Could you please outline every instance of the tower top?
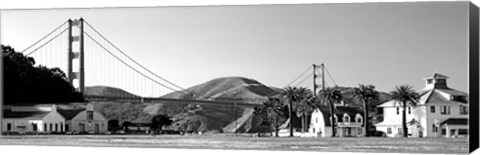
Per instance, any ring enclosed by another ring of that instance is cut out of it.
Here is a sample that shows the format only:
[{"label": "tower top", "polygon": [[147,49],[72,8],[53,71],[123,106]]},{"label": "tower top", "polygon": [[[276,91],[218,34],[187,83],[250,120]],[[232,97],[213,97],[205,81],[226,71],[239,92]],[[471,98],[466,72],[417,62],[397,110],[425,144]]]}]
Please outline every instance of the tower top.
[{"label": "tower top", "polygon": [[431,75],[424,78],[424,79],[426,83],[425,89],[444,89],[448,88],[447,85],[446,79],[450,78],[449,77],[441,74],[435,73]]}]

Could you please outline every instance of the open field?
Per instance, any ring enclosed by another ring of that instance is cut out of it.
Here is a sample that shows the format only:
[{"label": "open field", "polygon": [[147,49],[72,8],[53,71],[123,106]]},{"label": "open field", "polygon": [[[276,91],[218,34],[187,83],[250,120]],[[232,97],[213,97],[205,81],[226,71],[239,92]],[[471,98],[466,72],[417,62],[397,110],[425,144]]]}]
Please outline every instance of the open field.
[{"label": "open field", "polygon": [[17,145],[68,146],[87,146],[120,147],[177,148],[208,149],[263,150],[287,150],[310,151],[355,152],[410,153],[427,153],[468,154],[469,139],[422,138],[326,138],[296,138],[254,137],[249,137],[218,135],[199,135],[193,136],[171,135],[159,135],[155,137],[147,135],[38,135],[32,136],[3,136],[0,140],[0,145]]}]

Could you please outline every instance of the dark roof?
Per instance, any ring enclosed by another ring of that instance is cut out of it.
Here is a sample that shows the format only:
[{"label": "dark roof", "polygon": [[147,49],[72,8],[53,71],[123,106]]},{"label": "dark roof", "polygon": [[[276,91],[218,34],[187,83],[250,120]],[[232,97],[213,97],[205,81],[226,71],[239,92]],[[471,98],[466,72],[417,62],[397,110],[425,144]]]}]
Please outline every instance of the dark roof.
[{"label": "dark roof", "polygon": [[66,110],[62,109],[57,109],[57,113],[58,112],[67,120],[71,120],[79,113],[85,110],[86,109],[70,109]]},{"label": "dark roof", "polygon": [[468,119],[466,118],[450,118],[441,123],[441,125],[447,124],[448,125],[468,125]]},{"label": "dark roof", "polygon": [[[359,115],[363,116],[363,110],[357,107],[342,106],[338,106],[334,109],[338,122],[343,122],[343,115],[346,113],[350,118],[350,122],[355,122],[355,118],[356,114],[361,114]],[[320,106],[319,108],[321,111],[323,115],[324,121],[326,126],[331,126],[330,121],[330,119],[329,119],[331,115],[329,106]]]},{"label": "dark roof", "polygon": [[441,74],[435,73],[431,75],[430,75],[424,78],[427,79],[446,79],[450,77]]},{"label": "dark roof", "polygon": [[25,112],[13,112],[9,110],[4,110],[3,113],[3,117],[7,119],[10,118],[17,118],[34,119],[43,119],[44,116],[48,114],[48,111],[43,111]]},{"label": "dark roof", "polygon": [[438,92],[437,91],[433,91],[431,95],[430,95],[425,103],[427,104],[436,103],[443,103],[447,104],[456,103],[464,103],[467,101],[453,101],[449,99],[448,99],[443,96]]},{"label": "dark roof", "polygon": [[445,88],[447,89],[436,89],[436,90],[452,95],[468,96],[468,94],[464,92],[450,88]]}]

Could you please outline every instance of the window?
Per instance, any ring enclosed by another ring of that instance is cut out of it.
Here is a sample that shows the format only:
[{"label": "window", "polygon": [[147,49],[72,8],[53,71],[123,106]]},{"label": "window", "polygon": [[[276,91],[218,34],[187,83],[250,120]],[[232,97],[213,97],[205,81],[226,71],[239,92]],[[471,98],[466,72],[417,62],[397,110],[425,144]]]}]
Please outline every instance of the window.
[{"label": "window", "polygon": [[37,128],[37,123],[31,123],[32,127],[33,132],[34,131],[37,131],[38,129],[37,130],[38,126]]},{"label": "window", "polygon": [[392,129],[391,128],[387,128],[387,134],[391,134],[392,133]]},{"label": "window", "polygon": [[60,131],[63,132],[63,123],[60,123]]},{"label": "window", "polygon": [[47,123],[44,123],[44,130],[46,133],[47,129]]},{"label": "window", "polygon": [[438,133],[438,127],[434,124],[432,124],[432,132],[436,133],[437,131]]},{"label": "window", "polygon": [[315,133],[315,128],[313,128],[313,133]]},{"label": "window", "polygon": [[362,133],[362,128],[357,128],[357,132],[360,136]]},{"label": "window", "polygon": [[7,123],[7,131],[11,131],[12,129],[12,124],[11,123]]},{"label": "window", "polygon": [[316,123],[318,123],[318,117],[316,117]]},{"label": "window", "polygon": [[345,115],[343,119],[344,122],[346,123],[350,122],[350,117],[347,115]]},{"label": "window", "polygon": [[411,114],[411,107],[408,107],[408,114]]},{"label": "window", "polygon": [[362,118],[360,117],[357,118],[357,123],[362,123]]},{"label": "window", "polygon": [[446,80],[444,79],[436,79],[436,83],[441,84],[445,84],[446,82]]},{"label": "window", "polygon": [[458,132],[459,135],[468,135],[468,129],[459,129]]},{"label": "window", "polygon": [[55,131],[58,131],[58,125],[59,124],[55,123]]},{"label": "window", "polygon": [[67,124],[65,124],[65,131],[69,131],[69,125]]},{"label": "window", "polygon": [[454,101],[465,102],[466,102],[466,97],[461,95],[452,95],[451,97],[450,95],[450,100]]},{"label": "window", "polygon": [[431,108],[430,112],[431,110],[431,113],[435,113],[435,106],[431,106],[430,110]]},{"label": "window", "polygon": [[427,84],[430,84],[434,81],[432,79],[427,79]]},{"label": "window", "polygon": [[442,129],[441,133],[442,135],[446,135],[446,129]]},{"label": "window", "polygon": [[53,127],[52,123],[49,124],[50,130],[51,131],[53,131]]},{"label": "window", "polygon": [[85,124],[81,123],[79,123],[80,131],[80,132],[84,132],[85,130]]},{"label": "window", "polygon": [[93,111],[87,111],[87,120],[93,120]]},{"label": "window", "polygon": [[441,106],[441,114],[444,115],[449,115],[450,113],[450,106]]},{"label": "window", "polygon": [[468,113],[468,108],[465,106],[460,106],[460,114],[463,115],[469,114]]},{"label": "window", "polygon": [[396,110],[397,115],[399,115],[399,107],[397,107]]}]

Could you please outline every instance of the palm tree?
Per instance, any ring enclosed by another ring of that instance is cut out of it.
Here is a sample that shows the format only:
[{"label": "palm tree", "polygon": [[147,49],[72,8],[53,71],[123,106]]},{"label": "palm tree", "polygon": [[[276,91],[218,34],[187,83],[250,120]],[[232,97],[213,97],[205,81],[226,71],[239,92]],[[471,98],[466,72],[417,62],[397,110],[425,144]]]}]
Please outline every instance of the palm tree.
[{"label": "palm tree", "polygon": [[368,128],[369,130],[368,123],[369,119],[368,118],[368,112],[369,114],[368,108],[368,104],[371,104],[372,101],[378,99],[378,93],[379,92],[375,91],[375,86],[373,85],[365,85],[359,84],[359,87],[354,89],[354,98],[363,102],[364,115],[363,117],[364,119],[363,124],[366,138],[367,137],[369,136]]},{"label": "palm tree", "polygon": [[417,105],[419,98],[420,100],[420,95],[414,91],[410,85],[399,85],[401,86],[396,86],[394,91],[391,91],[392,99],[397,102],[395,102],[395,104],[399,103],[402,107],[402,123],[403,133],[403,137],[407,137],[408,133],[408,131],[406,119],[406,110],[407,104],[410,106],[414,107]]},{"label": "palm tree", "polygon": [[255,107],[254,112],[255,115],[261,115],[263,120],[262,122],[266,122],[270,125],[269,126],[273,128],[275,132],[275,137],[278,137],[278,129],[280,125],[280,117],[284,116],[284,106],[281,102],[279,98],[276,98],[270,97],[265,101],[263,102],[263,106],[261,107]]},{"label": "palm tree", "polygon": [[321,95],[324,99],[328,101],[330,107],[331,119],[331,123],[332,137],[335,137],[335,121],[334,117],[335,113],[334,106],[334,102],[341,102],[343,97],[340,91],[337,90],[333,88],[326,88],[322,94],[321,92]]},{"label": "palm tree", "polygon": [[298,88],[290,86],[284,88],[285,94],[285,99],[286,99],[288,103],[289,113],[289,136],[292,137],[293,137],[293,127],[292,123],[293,107],[293,103],[298,101],[299,97],[298,90]]},{"label": "palm tree", "polygon": [[300,87],[299,89],[298,87],[299,100],[296,105],[295,111],[296,111],[298,117],[301,117],[302,121],[302,132],[306,132],[308,129],[307,125],[308,123],[308,114],[312,112],[315,107],[314,106],[314,101],[315,99],[313,93],[310,89],[304,87]]}]

